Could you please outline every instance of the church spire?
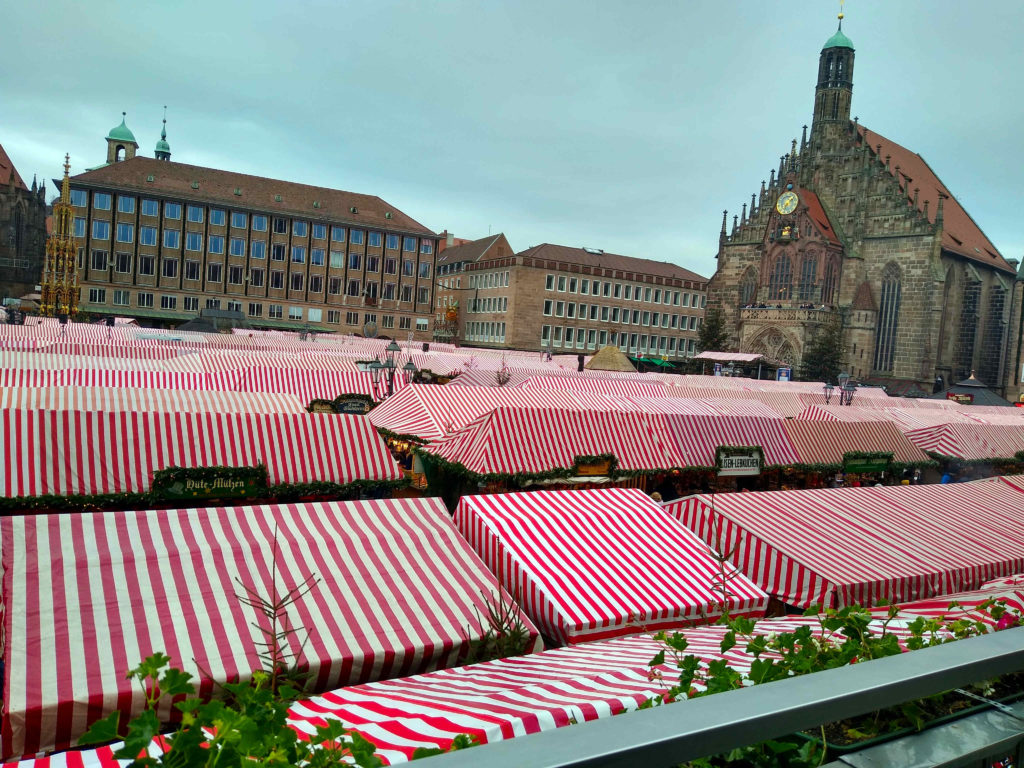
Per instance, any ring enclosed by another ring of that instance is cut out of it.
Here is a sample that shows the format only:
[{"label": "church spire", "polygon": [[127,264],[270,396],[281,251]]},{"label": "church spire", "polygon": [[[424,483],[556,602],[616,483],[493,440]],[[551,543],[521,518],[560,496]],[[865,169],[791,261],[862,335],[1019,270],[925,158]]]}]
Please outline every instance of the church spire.
[{"label": "church spire", "polygon": [[818,75],[811,132],[812,137],[818,135],[825,124],[833,123],[845,126],[849,123],[852,94],[852,79],[855,53],[853,43],[842,31],[842,21],[844,17],[841,6],[838,29],[825,43],[820,54]]},{"label": "church spire", "polygon": [[166,104],[164,110],[163,124],[161,130],[160,139],[156,144],[154,155],[156,159],[161,160],[169,161],[171,156],[169,144],[166,139]]}]

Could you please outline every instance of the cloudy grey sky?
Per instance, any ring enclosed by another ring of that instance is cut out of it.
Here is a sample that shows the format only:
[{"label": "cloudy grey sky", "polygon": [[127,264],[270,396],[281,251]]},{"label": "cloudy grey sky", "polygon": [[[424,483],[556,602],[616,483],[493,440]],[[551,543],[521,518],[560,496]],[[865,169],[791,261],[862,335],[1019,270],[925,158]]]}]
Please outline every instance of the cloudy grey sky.
[{"label": "cloudy grey sky", "polygon": [[[602,0],[440,1],[222,0],[157,2],[96,0],[0,1],[0,24],[5,27],[4,65],[0,70],[0,140],[24,176],[55,177],[68,150],[75,172],[104,161],[106,133],[125,112],[143,151],[151,156],[165,103],[174,160],[378,195],[435,230],[472,238],[503,230],[517,251],[542,242],[577,245],[680,263],[706,275],[712,274],[722,209],[739,210],[810,118],[818,51],[836,27],[837,1],[682,0],[623,3]],[[922,154],[1007,258],[1023,256],[1024,86],[1020,85],[1020,0],[848,0],[844,27],[857,48],[853,111],[867,127]]]}]

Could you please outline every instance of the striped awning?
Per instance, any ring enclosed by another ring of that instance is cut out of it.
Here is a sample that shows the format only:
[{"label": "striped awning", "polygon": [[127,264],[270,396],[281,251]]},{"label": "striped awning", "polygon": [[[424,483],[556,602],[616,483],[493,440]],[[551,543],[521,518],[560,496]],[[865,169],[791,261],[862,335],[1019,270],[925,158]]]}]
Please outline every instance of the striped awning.
[{"label": "striped awning", "polygon": [[[261,666],[258,651],[265,620],[235,597],[243,584],[269,597],[273,590],[272,555],[276,535],[278,591],[283,593],[315,574],[322,581],[288,613],[292,624],[310,630],[303,657],[310,676],[306,690],[317,691],[451,666],[481,632],[480,617],[501,587],[457,531],[438,499],[394,499],[390,500],[13,517],[0,518],[3,572],[5,663],[2,758],[70,746],[93,721],[116,709],[136,713],[142,705],[141,691],[124,674],[151,653],[162,652],[201,682],[202,695],[210,695],[216,685],[237,675],[244,679]],[[290,642],[295,653],[305,638],[301,633]]]},{"label": "striped awning", "polygon": [[825,489],[718,495],[714,499],[702,494],[668,503],[665,508],[706,541],[715,542],[756,585],[785,602],[803,608],[813,605],[840,606],[852,604],[873,605],[882,599],[894,602],[926,598],[980,586],[984,581],[1024,570],[1024,493],[1007,483],[965,483],[961,484]]},{"label": "striped awning", "polygon": [[853,422],[837,421],[816,422],[812,421],[786,420],[781,426],[792,442],[801,464],[842,466],[845,452],[891,452],[895,463],[916,464],[932,461],[925,453],[915,445],[892,423],[881,421]]},{"label": "striped awning", "polygon": [[293,395],[260,392],[249,393],[220,392],[200,390],[64,387],[7,387],[0,390],[0,410],[9,408],[34,410],[100,411],[221,412],[244,413],[306,413],[306,403]]},{"label": "striped awning", "polygon": [[708,546],[638,489],[607,488],[576,491],[545,491],[462,497],[455,513],[456,526],[512,595],[520,595],[523,607],[543,633],[558,642],[569,644],[713,621],[727,604],[731,615],[763,615],[767,597],[761,590],[730,568],[727,599],[723,598],[721,568]]},{"label": "striped awning", "polygon": [[716,449],[721,446],[759,446],[762,450],[766,466],[799,464],[799,458],[783,426],[783,420],[734,416],[702,416],[659,413],[650,416],[653,431],[665,440],[677,458],[673,466],[715,467],[716,461]]},{"label": "striped awning", "polygon": [[911,430],[906,433],[907,437],[923,450],[943,456],[969,461],[987,461],[1001,459],[1013,459],[1016,453],[1024,450],[1024,425],[1000,424],[973,424],[953,423]]},{"label": "striped awning", "polygon": [[135,493],[149,491],[153,471],[169,467],[242,466],[266,465],[271,484],[319,482],[348,483],[358,480],[395,480],[402,476],[382,439],[363,416],[324,414],[297,414],[63,411],[8,409],[0,411],[0,446],[0,495],[12,497],[48,495]]}]

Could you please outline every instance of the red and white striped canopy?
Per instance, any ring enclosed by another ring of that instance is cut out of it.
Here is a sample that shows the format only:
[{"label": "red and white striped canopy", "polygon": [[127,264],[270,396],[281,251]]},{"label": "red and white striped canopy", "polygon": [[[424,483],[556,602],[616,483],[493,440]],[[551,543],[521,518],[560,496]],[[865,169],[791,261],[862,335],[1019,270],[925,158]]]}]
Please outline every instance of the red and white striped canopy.
[{"label": "red and white striped canopy", "polygon": [[962,484],[828,489],[716,495],[715,499],[701,494],[668,503],[665,508],[701,537],[730,553],[734,563],[758,586],[787,603],[804,608],[813,605],[873,605],[883,599],[893,602],[926,598],[980,586],[986,580],[1024,570],[1024,493],[1006,483],[966,483]]},{"label": "red and white striped canopy", "polygon": [[635,378],[599,378],[536,376],[524,381],[519,388],[524,389],[553,389],[625,397],[656,397],[667,396],[666,386],[660,381],[639,380]]},{"label": "red and white striped canopy", "polygon": [[[310,370],[298,368],[251,367],[241,372],[236,388],[244,392],[262,392],[285,393],[296,396],[307,404],[314,399],[325,399],[332,400],[344,394],[363,394],[373,396],[386,393],[386,382],[375,389],[371,373],[366,372],[327,370]],[[393,388],[396,392],[407,385],[406,375],[400,373],[394,379]]]},{"label": "red and white striped canopy", "polygon": [[0,411],[0,446],[0,495],[11,497],[24,496],[147,492],[155,470],[171,467],[236,466],[267,465],[270,483],[331,482],[343,484],[359,480],[395,480],[402,476],[382,439],[363,416],[323,414],[294,414],[56,411],[9,409]]},{"label": "red and white striped canopy", "polygon": [[[261,666],[258,656],[263,620],[235,597],[241,583],[269,597],[275,532],[279,594],[317,574],[322,582],[288,612],[293,625],[310,630],[303,656],[310,674],[307,690],[314,691],[450,666],[480,633],[480,618],[499,585],[455,529],[443,505],[436,499],[389,500],[225,508],[7,517],[0,519],[3,572],[5,663],[2,751],[4,758],[69,746],[93,721],[116,709],[134,713],[142,706],[141,692],[124,674],[153,652],[163,652],[202,683],[202,693],[209,696],[215,685],[237,675],[244,679]],[[290,642],[294,653],[304,638],[301,634]]]},{"label": "red and white striped canopy", "polygon": [[561,643],[575,643],[712,621],[721,614],[724,601],[733,615],[763,615],[767,596],[730,566],[727,576],[729,597],[723,598],[721,567],[705,544],[638,489],[607,488],[575,491],[545,491],[462,497],[455,513],[456,526],[512,595],[519,595],[523,607],[543,633]]},{"label": "red and white striped canopy", "polygon": [[953,423],[911,430],[906,433],[907,437],[923,450],[943,456],[972,461],[984,461],[996,459],[1012,459],[1018,451],[1024,451],[1024,425],[1000,424],[975,424]]},{"label": "red and white striped canopy", "polygon": [[716,463],[716,449],[721,446],[758,446],[762,448],[766,466],[799,464],[800,459],[782,426],[783,420],[732,416],[700,416],[665,414],[655,414],[650,416],[653,432],[662,438],[677,457],[674,467],[714,467]]},{"label": "red and white striped canopy", "polygon": [[782,423],[782,428],[790,439],[802,464],[812,465],[819,464],[842,466],[845,452],[892,452],[894,462],[908,464],[931,462],[930,458],[914,444],[893,424],[881,421],[859,422],[822,422],[787,420]]},{"label": "red and white striped canopy", "polygon": [[668,449],[660,437],[651,430],[650,417],[638,413],[501,406],[475,420],[460,431],[427,445],[424,449],[451,462],[461,464],[475,474],[543,473],[558,469],[572,469],[576,457],[614,453],[622,470],[654,470],[683,466],[678,455]]},{"label": "red and white striped canopy", "polygon": [[254,393],[219,392],[196,390],[65,387],[7,387],[0,390],[0,410],[9,408],[35,410],[100,411],[146,411],[252,413],[306,413],[306,404],[293,395],[260,392]]}]

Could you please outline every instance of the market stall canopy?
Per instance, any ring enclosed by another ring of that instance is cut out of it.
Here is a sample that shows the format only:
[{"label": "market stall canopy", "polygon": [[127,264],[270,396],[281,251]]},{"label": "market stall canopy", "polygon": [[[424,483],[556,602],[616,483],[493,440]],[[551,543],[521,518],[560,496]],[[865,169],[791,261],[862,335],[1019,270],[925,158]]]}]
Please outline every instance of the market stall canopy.
[{"label": "market stall canopy", "polygon": [[851,422],[839,421],[823,422],[787,420],[781,424],[793,445],[802,465],[824,465],[841,469],[844,461],[844,455],[849,452],[873,453],[878,452],[891,453],[893,463],[897,465],[924,465],[935,463],[893,424],[885,421],[867,421]]},{"label": "market stall canopy", "polygon": [[716,542],[754,583],[783,602],[802,608],[817,605],[836,607],[852,604],[874,605],[881,600],[896,602],[927,598],[978,587],[987,580],[1024,571],[1024,493],[1006,483],[963,483],[959,484],[801,490],[744,494],[698,495],[671,502],[664,507],[705,540]]},{"label": "market stall canopy", "polygon": [[[721,564],[708,546],[638,489],[607,488],[576,491],[543,491],[462,497],[454,516],[457,527],[510,593],[521,595],[523,608],[543,633],[557,642],[570,644],[714,621],[726,605],[731,616],[763,616],[768,597],[731,566],[722,577]],[[723,578],[727,579],[728,599],[723,596]]]},{"label": "market stall canopy", "polygon": [[[481,619],[493,597],[500,594],[499,584],[455,529],[444,506],[437,499],[394,499],[390,500],[11,517],[0,518],[4,593],[5,668],[2,758],[70,746],[93,721],[115,710],[135,714],[143,705],[142,691],[124,673],[149,655],[161,651],[200,682],[201,695],[211,695],[217,683],[239,676],[244,680],[263,665],[259,655],[265,620],[235,597],[244,585],[265,596],[290,590],[315,573],[322,581],[288,612],[294,625],[310,630],[303,657],[309,671],[309,692],[452,666],[481,634]],[[524,617],[535,650],[540,650],[535,629]],[[166,701],[159,714],[168,718],[171,706]],[[305,638],[297,635],[291,648],[295,652]],[[275,546],[277,582],[272,579]]]},{"label": "market stall canopy", "polygon": [[709,360],[717,362],[732,362],[751,363],[767,359],[762,354],[707,351],[702,351],[694,356],[694,359],[703,360]]},{"label": "market stall canopy", "polygon": [[969,462],[1009,461],[1014,459],[1017,453],[1024,450],[1024,425],[1002,424],[981,424],[949,423],[906,431],[906,437],[923,450],[939,456]]},{"label": "market stall canopy", "polygon": [[994,392],[985,383],[977,379],[973,371],[969,377],[937,393],[929,395],[933,399],[953,400],[959,404],[968,406],[973,405],[1012,407],[1011,403]]},{"label": "market stall canopy", "polygon": [[154,471],[169,468],[267,466],[270,484],[322,482],[344,484],[360,481],[387,481],[401,478],[399,468],[379,435],[365,417],[355,415],[101,411],[65,411],[10,409],[0,411],[0,439],[6,450],[0,453],[0,496],[14,497],[27,496],[89,494],[141,493],[150,490]]},{"label": "market stall canopy", "polygon": [[308,404],[293,395],[273,393],[242,393],[196,390],[77,387],[6,387],[0,390],[0,409],[79,411],[145,411],[168,412],[279,413],[306,414]]}]

